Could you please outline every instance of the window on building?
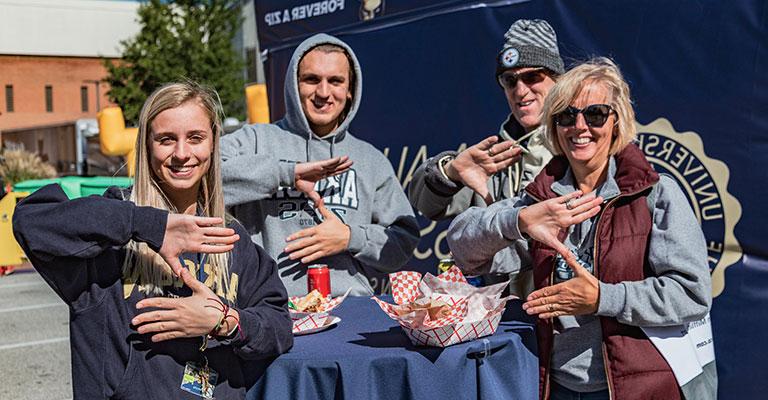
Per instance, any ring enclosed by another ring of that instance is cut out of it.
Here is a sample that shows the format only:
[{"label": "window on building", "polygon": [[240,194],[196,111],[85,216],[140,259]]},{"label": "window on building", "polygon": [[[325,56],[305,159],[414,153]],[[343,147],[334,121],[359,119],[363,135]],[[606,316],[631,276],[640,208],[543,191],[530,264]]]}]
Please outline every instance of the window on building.
[{"label": "window on building", "polygon": [[51,85],[46,85],[45,88],[45,96],[46,108],[46,112],[53,112],[53,89]]},{"label": "window on building", "polygon": [[81,108],[82,112],[88,112],[88,90],[87,86],[81,86],[80,90],[81,100]]},{"label": "window on building", "polygon": [[5,91],[6,111],[9,112],[14,112],[14,102],[13,89],[13,85],[6,85],[5,87]]}]

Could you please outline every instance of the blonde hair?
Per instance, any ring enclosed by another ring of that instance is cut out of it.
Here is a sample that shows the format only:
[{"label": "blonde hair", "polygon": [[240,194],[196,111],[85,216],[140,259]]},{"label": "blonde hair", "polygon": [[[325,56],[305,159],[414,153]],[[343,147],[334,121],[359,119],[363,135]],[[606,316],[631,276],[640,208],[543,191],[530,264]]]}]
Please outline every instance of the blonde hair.
[{"label": "blonde hair", "polygon": [[[136,145],[136,169],[133,188],[129,199],[136,205],[168,210],[173,213],[180,213],[171,202],[161,187],[151,167],[151,124],[161,112],[178,107],[190,101],[197,102],[206,113],[210,121],[213,141],[211,160],[208,170],[202,178],[198,197],[197,208],[202,216],[226,218],[221,177],[221,160],[219,148],[219,140],[223,131],[221,123],[222,108],[217,94],[214,90],[191,81],[167,84],[159,88],[148,97],[141,110],[139,120],[139,132]],[[126,246],[127,253],[123,267],[123,276],[133,283],[139,283],[139,290],[149,295],[161,295],[163,286],[173,283],[174,277],[170,268],[164,260],[146,244],[132,240]],[[228,289],[228,275],[229,253],[211,254],[207,257],[212,270],[209,275],[213,276],[212,290],[229,298]],[[176,280],[175,284],[180,286],[180,281]]]},{"label": "blonde hair", "polygon": [[614,130],[614,137],[609,150],[609,155],[614,155],[622,150],[636,138],[635,114],[632,105],[629,86],[624,79],[618,66],[610,59],[603,57],[599,57],[581,64],[561,75],[546,97],[542,111],[542,120],[546,125],[546,138],[551,151],[555,155],[561,155],[563,152],[557,140],[557,126],[554,121],[554,116],[565,110],[584,88],[595,85],[601,85],[609,91],[609,105],[615,110],[617,118]]}]

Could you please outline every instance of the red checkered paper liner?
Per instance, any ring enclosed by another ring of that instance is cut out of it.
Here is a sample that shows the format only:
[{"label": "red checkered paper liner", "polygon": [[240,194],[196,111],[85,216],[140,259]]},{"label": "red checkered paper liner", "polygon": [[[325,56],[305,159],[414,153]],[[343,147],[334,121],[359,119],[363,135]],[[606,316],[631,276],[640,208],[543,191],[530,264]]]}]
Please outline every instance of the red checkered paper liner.
[{"label": "red checkered paper liner", "polygon": [[441,300],[452,306],[449,314],[441,318],[435,319],[431,319],[427,309],[422,309],[414,310],[408,314],[400,315],[397,311],[402,309],[405,305],[393,305],[385,302],[375,297],[372,297],[389,317],[396,320],[402,325],[410,328],[427,329],[456,323],[462,321],[465,317],[467,313],[467,299],[463,297],[447,296],[436,296],[431,299],[436,300]]},{"label": "red checkered paper liner", "polygon": [[[508,283],[502,283],[486,287],[479,288],[469,285],[458,267],[454,266],[446,272],[437,276],[427,273],[420,282],[416,282],[415,276],[421,275],[414,272],[401,272],[390,274],[393,296],[397,305],[390,304],[373,297],[382,310],[391,318],[397,321],[413,344],[429,346],[443,347],[493,334],[496,330],[507,301],[515,297],[500,298],[501,293]],[[431,320],[418,312],[401,315],[396,311],[402,310],[402,305],[424,297],[444,301],[452,306],[451,312],[448,316],[435,320]]]},{"label": "red checkered paper liner", "polygon": [[[306,312],[298,312],[289,308],[290,315],[293,322],[293,328],[292,330],[294,334],[302,332],[311,329],[319,328],[325,324],[330,315],[330,311],[332,310],[342,303],[350,292],[351,288],[342,296],[336,297],[325,303],[323,309],[319,312],[310,313]],[[293,303],[296,304],[301,297],[293,296],[288,299]]]},{"label": "red checkered paper liner", "polygon": [[[293,326],[292,331],[294,334],[299,333],[311,329],[318,328],[326,324],[326,320],[331,316],[327,313],[297,313],[291,312],[291,317],[293,321]],[[294,314],[303,314],[303,316],[299,318],[295,318]]]},{"label": "red checkered paper liner", "polygon": [[401,325],[405,333],[414,345],[440,347],[444,347],[459,343],[494,334],[500,321],[504,307],[501,307],[501,311],[489,313],[489,316],[478,321],[470,322],[461,322],[430,329],[416,329],[407,327]]},{"label": "red checkered paper liner", "polygon": [[[466,284],[468,283],[466,279],[461,271],[458,267],[454,265],[448,270],[434,278],[447,282],[460,283]],[[428,276],[432,276],[429,273]]]},{"label": "red checkered paper liner", "polygon": [[396,304],[405,304],[413,302],[420,295],[419,286],[422,276],[419,272],[411,271],[401,271],[389,274],[393,297]]},{"label": "red checkered paper liner", "polygon": [[[396,304],[403,304],[410,303],[420,297],[424,292],[421,287],[422,279],[422,274],[414,271],[400,271],[389,274],[393,298]],[[460,284],[468,284],[464,276],[458,267],[454,266],[447,271],[436,277],[428,273],[425,278],[434,278],[446,282],[450,282]]]},{"label": "red checkered paper liner", "polygon": [[[460,280],[450,275],[461,274],[460,270],[454,266],[447,272],[436,277],[430,274],[426,274],[420,286],[424,295],[428,295],[433,297],[438,294],[449,294],[455,296],[462,296],[468,298],[468,314],[478,319],[485,315],[488,311],[497,307],[502,292],[509,282],[503,282],[488,286],[482,287],[476,287],[466,282],[462,275]],[[445,279],[442,275],[449,275],[449,279]]]}]

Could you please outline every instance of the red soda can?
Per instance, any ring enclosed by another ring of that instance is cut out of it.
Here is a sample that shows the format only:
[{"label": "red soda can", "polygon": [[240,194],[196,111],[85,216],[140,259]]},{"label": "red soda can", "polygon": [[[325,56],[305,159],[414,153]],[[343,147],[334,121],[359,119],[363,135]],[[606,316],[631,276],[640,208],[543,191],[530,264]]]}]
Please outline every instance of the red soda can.
[{"label": "red soda can", "polygon": [[315,289],[317,289],[324,297],[328,297],[331,293],[330,276],[328,266],[324,264],[316,264],[308,266],[308,277],[307,281],[308,289],[308,293]]}]

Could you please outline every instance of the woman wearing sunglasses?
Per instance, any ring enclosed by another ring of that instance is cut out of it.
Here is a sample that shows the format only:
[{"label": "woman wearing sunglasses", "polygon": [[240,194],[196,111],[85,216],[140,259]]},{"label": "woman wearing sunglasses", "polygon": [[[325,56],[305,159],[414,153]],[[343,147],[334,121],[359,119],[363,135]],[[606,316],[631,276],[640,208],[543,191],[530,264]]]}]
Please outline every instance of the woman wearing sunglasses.
[{"label": "woman wearing sunglasses", "polygon": [[458,264],[472,274],[488,268],[495,253],[529,237],[527,253],[508,261],[533,270],[536,291],[530,294],[522,308],[538,318],[541,399],[635,399],[716,398],[716,377],[713,363],[681,391],[668,364],[639,327],[671,326],[699,320],[708,313],[711,303],[711,282],[703,233],[682,191],[670,177],[657,175],[633,141],[636,135],[635,118],[628,87],[615,63],[603,57],[578,66],[561,76],[544,102],[543,119],[547,125],[547,139],[555,156],[520,197],[496,203],[486,209],[472,208],[455,219],[449,230],[448,241]]},{"label": "woman wearing sunglasses", "polygon": [[252,378],[246,372],[258,368],[258,359],[272,357],[288,350],[292,344],[291,323],[286,307],[287,293],[276,273],[275,263],[263,250],[252,243],[243,227],[225,215],[220,174],[219,138],[222,132],[220,121],[221,110],[216,93],[191,82],[165,85],[150,95],[141,110],[137,143],[135,185],[129,191],[111,188],[103,195],[69,200],[58,185],[47,185],[21,202],[16,209],[13,222],[16,238],[39,273],[69,306],[74,398],[178,399],[221,398],[243,398]]}]

